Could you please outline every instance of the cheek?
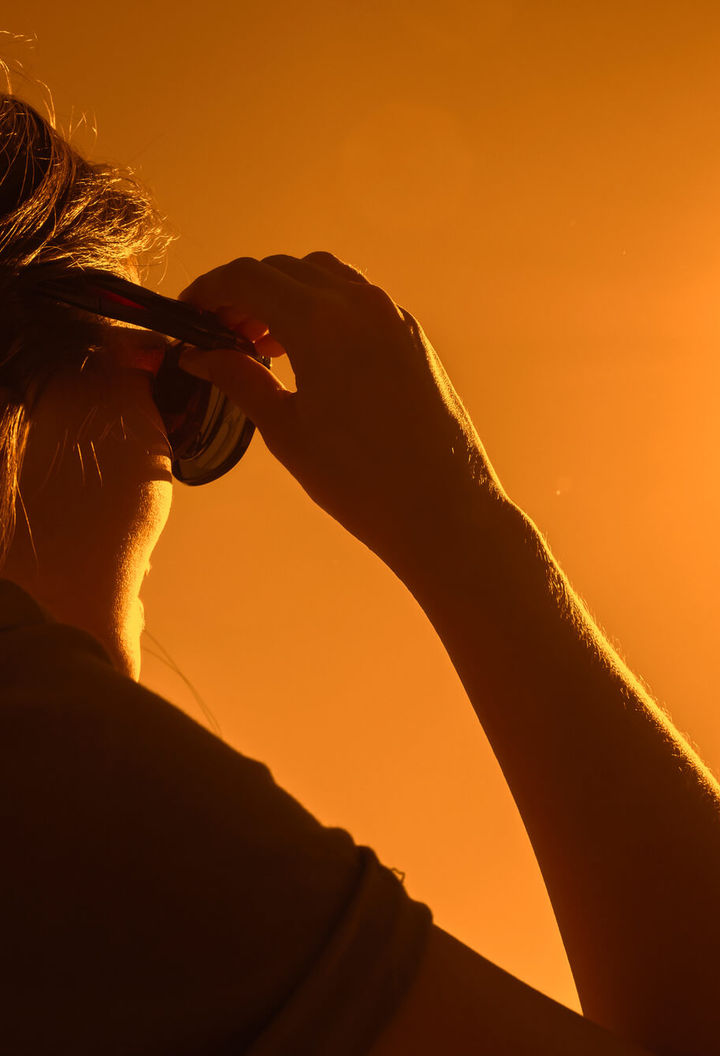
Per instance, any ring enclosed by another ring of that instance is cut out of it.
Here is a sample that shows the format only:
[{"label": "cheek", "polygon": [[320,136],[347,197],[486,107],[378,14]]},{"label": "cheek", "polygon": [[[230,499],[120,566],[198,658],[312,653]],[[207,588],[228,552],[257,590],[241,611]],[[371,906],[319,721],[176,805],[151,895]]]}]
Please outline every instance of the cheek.
[{"label": "cheek", "polygon": [[124,369],[116,372],[112,392],[106,405],[108,412],[118,420],[122,419],[125,436],[138,455],[144,452],[152,456],[172,455],[164,422],[153,397],[151,374],[137,369]]},{"label": "cheek", "polygon": [[166,525],[171,511],[173,490],[172,483],[165,480],[154,479],[143,484],[145,517],[149,545],[153,548]]},{"label": "cheek", "polygon": [[167,454],[170,458],[172,453],[167,434],[167,429],[150,390],[148,390],[139,401],[137,407],[145,422],[146,438],[153,454]]},{"label": "cheek", "polygon": [[[107,492],[126,493],[131,498],[137,485],[162,484],[169,489],[172,481],[172,451],[161,416],[152,398],[149,376],[139,375],[133,379],[124,378],[124,385],[119,382],[113,396],[89,422],[83,438],[87,441],[93,439],[97,458],[104,478]],[[158,504],[161,512],[168,500],[159,495]]]},{"label": "cheek", "polygon": [[166,354],[160,349],[145,349],[133,347],[129,345],[114,351],[114,363],[121,368],[128,368],[148,372],[153,375],[157,375]]},{"label": "cheek", "polygon": [[96,353],[109,369],[126,368],[146,371],[154,375],[158,373],[164,359],[167,342],[166,338],[155,336],[150,332],[122,326],[111,326],[105,336],[103,347]]},{"label": "cheek", "polygon": [[137,563],[136,568],[142,579],[149,569],[151,555],[168,521],[172,503],[172,484],[164,480],[151,480],[143,483],[139,491],[134,528],[135,547]]}]

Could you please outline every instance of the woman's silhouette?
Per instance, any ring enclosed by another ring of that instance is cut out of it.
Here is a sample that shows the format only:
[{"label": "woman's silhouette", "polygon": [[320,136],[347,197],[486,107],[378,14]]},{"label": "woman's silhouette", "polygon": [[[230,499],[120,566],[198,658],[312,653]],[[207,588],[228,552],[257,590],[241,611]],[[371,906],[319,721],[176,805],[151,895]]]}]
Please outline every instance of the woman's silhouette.
[{"label": "woman's silhouette", "polygon": [[720,789],[712,775],[614,652],[570,586],[531,519],[508,497],[454,388],[420,325],[383,291],[329,253],[234,260],[195,280],[180,300],[213,312],[267,356],[289,355],[298,389],[289,392],[263,364],[233,349],[184,353],[182,368],[214,382],[255,422],[266,444],[314,500],[385,561],[411,590],[438,631],[493,746],[532,841],[555,911],[585,1015],[579,1016],[496,967],[433,924],[429,908],[410,899],[393,873],[342,830],[324,827],[274,783],[266,766],[242,756],[139,683],[140,589],[171,504],[170,450],[150,383],[164,355],[163,337],[39,299],[31,284],[32,266],[45,262],[102,269],[138,281],[148,260],[166,247],[161,218],[132,174],[85,162],[33,108],[8,94],[0,97],[0,496],[4,545],[0,584],[2,807],[3,1052],[11,1054],[359,1054],[378,1056],[655,1053],[700,1056],[720,1051],[714,965],[720,943]]}]

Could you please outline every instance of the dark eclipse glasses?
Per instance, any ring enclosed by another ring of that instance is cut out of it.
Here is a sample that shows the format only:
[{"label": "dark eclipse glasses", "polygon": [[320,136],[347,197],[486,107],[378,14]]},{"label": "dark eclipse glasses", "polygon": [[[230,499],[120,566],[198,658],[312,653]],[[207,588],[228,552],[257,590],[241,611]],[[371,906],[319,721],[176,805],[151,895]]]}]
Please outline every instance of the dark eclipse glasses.
[{"label": "dark eclipse glasses", "polygon": [[186,373],[178,365],[179,355],[186,344],[202,349],[236,348],[270,368],[270,358],[258,355],[253,344],[222,324],[215,314],[161,295],[103,270],[75,268],[59,276],[48,277],[33,284],[37,293],[54,301],[113,320],[126,322],[176,339],[176,343],[168,346],[162,364],[153,380],[153,397],[165,425],[172,452],[172,473],[178,481],[193,486],[210,483],[225,474],[236,465],[249,446],[256,426],[218,388],[208,381]]}]

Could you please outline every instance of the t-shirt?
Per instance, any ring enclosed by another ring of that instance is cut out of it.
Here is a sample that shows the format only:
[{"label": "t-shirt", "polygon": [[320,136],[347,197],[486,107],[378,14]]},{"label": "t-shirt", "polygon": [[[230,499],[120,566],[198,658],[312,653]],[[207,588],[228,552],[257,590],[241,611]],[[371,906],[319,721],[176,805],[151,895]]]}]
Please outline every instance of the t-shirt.
[{"label": "t-shirt", "polygon": [[83,630],[56,622],[25,590],[0,578],[0,930],[0,990],[3,1007],[0,1052],[20,1056],[101,1053],[105,1056],[237,1056],[359,1056],[367,1052],[400,1004],[417,974],[433,919],[429,907],[409,897],[397,875],[343,829],[325,826],[275,783],[268,767],[239,753],[166,700],[117,671],[100,642]]}]

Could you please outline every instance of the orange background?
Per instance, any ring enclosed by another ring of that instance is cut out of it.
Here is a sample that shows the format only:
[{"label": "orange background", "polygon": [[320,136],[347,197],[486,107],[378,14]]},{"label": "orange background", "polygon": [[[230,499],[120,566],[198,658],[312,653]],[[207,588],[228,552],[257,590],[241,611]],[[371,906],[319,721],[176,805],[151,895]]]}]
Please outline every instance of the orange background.
[{"label": "orange background", "polygon": [[[88,118],[75,141],[95,159],[134,164],[182,235],[155,287],[173,297],[197,275],[235,257],[328,250],[359,267],[420,319],[464,400],[506,489],[539,525],[571,580],[620,651],[717,773],[720,756],[716,598],[720,594],[718,368],[720,249],[720,8],[713,2],[472,2],[413,0],[127,3],[119,5],[22,1],[5,8],[4,29],[37,37],[35,47],[0,48],[49,85],[63,126]],[[195,685],[231,745],[269,764],[276,779],[327,824],[340,824],[406,874],[408,892],[431,905],[438,924],[531,985],[577,1009],[577,997],[542,880],[509,791],[443,648],[411,595],[377,559],[313,504],[257,438],[232,474],[202,489],[176,487],[174,509],[144,590],[148,627]],[[142,680],[202,722],[207,722],[181,678],[159,663],[147,638]],[[17,81],[17,90],[33,102],[42,97]]]}]

